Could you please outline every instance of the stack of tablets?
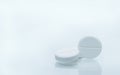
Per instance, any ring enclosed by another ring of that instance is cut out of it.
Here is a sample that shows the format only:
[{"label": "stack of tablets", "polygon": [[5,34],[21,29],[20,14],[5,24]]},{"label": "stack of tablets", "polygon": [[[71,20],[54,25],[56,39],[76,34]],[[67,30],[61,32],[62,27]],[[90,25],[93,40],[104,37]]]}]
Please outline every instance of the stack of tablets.
[{"label": "stack of tablets", "polygon": [[94,58],[98,56],[101,52],[102,48],[102,45],[100,41],[94,37],[86,37],[81,40],[80,41],[78,45],[78,49],[62,49],[55,52],[55,57],[58,63],[67,64],[77,61],[79,58]]}]

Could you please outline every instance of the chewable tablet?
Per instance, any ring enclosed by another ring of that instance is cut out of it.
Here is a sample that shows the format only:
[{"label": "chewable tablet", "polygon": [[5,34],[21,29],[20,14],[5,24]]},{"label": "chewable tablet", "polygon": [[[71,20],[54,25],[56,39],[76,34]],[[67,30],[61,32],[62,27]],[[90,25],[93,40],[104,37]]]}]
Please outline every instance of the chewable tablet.
[{"label": "chewable tablet", "polygon": [[89,58],[94,58],[98,56],[100,54],[102,49],[102,45],[100,41],[94,37],[88,37],[90,36],[86,37],[81,40],[80,41],[78,45],[78,49],[80,50],[80,57]]},{"label": "chewable tablet", "polygon": [[55,52],[55,57],[59,64],[60,63],[64,64],[67,63],[71,63],[75,61],[79,58],[79,50],[75,49],[62,49]]}]

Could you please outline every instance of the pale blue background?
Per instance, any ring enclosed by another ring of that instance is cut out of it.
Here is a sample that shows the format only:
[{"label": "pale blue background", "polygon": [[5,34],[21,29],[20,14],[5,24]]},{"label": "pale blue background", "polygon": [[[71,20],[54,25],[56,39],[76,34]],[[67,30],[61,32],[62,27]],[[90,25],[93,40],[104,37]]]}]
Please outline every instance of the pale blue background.
[{"label": "pale blue background", "polygon": [[[120,21],[120,1],[118,0],[0,0],[0,75],[120,75]],[[77,47],[79,40],[86,36],[94,36],[101,40],[103,45],[103,49],[101,55],[95,59],[94,60],[90,60],[79,62],[79,64],[74,66],[67,66],[69,67],[57,65],[55,60],[54,57],[54,52],[62,48],[68,48]]]}]

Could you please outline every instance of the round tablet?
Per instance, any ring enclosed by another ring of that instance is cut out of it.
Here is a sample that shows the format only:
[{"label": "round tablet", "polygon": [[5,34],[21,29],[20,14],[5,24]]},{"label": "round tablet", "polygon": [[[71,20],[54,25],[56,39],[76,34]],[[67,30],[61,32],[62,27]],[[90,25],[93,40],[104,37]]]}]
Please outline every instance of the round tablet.
[{"label": "round tablet", "polygon": [[79,58],[79,50],[75,49],[61,49],[63,50],[59,50],[55,53],[55,57],[58,62],[61,63],[65,64],[66,63],[71,63],[75,61]]},{"label": "round tablet", "polygon": [[94,58],[98,56],[101,52],[102,48],[102,45],[100,41],[94,37],[87,36],[89,37],[86,37],[81,40],[80,41],[78,47],[78,48],[80,51],[80,57],[90,58]]}]

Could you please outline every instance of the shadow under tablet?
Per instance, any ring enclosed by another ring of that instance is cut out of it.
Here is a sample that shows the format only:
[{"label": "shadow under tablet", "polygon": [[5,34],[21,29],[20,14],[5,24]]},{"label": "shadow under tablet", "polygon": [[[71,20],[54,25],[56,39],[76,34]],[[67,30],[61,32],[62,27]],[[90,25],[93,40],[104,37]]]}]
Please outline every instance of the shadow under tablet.
[{"label": "shadow under tablet", "polygon": [[[57,63],[55,65],[56,68],[64,69],[68,69],[69,70],[70,69],[74,69],[78,70],[78,75],[102,75],[102,69],[100,65],[96,60],[90,59],[81,59],[78,63],[73,65],[74,64],[68,65],[64,65]],[[70,70],[70,71],[71,71],[72,70]],[[74,72],[74,71],[73,70],[73,72]],[[63,74],[64,74],[64,73],[63,72]]]}]

